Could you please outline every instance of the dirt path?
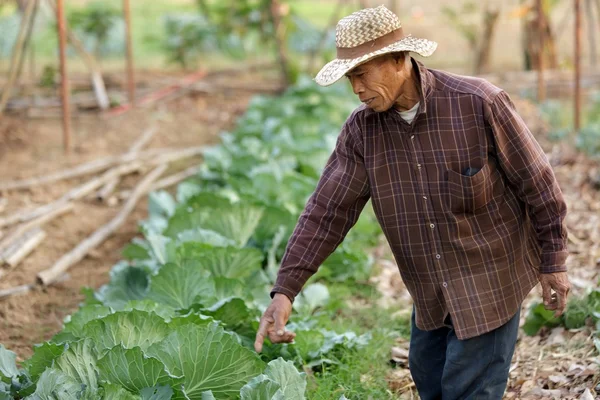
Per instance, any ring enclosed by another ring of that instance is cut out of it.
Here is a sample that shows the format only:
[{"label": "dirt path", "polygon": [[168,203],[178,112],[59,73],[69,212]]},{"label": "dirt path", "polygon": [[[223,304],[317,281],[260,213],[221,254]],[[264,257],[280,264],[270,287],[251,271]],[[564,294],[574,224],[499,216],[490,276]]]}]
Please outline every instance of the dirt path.
[{"label": "dirt path", "polygon": [[[231,127],[238,116],[243,113],[251,96],[249,92],[230,91],[226,94],[206,96],[187,96],[150,110],[135,110],[117,118],[104,119],[94,114],[81,114],[73,118],[74,152],[66,157],[62,150],[61,126],[58,120],[29,120],[6,117],[0,120],[0,181],[36,176],[105,156],[122,154],[148,126],[155,124],[159,129],[147,148],[179,147],[183,148],[215,142],[219,132]],[[119,231],[69,271],[70,279],[43,290],[38,289],[29,293],[0,301],[0,343],[17,353],[20,359],[26,358],[32,354],[32,345],[47,340],[61,328],[64,317],[74,311],[83,297],[79,290],[84,286],[97,288],[109,280],[108,270],[121,258],[121,250],[137,233],[137,222],[146,218],[147,203],[143,199]],[[46,225],[47,238],[20,266],[0,281],[0,289],[32,283],[38,271],[49,267],[65,253],[90,234],[117,214],[120,208],[101,205],[92,200],[79,202],[73,212]],[[17,210],[41,205],[56,199],[83,180],[69,180],[26,190],[12,191],[0,194],[9,202],[1,217],[10,215]],[[134,176],[123,181],[122,187],[129,188],[141,178]],[[177,166],[179,171],[190,164],[200,162],[198,158]],[[235,78],[256,83],[257,76]]]}]

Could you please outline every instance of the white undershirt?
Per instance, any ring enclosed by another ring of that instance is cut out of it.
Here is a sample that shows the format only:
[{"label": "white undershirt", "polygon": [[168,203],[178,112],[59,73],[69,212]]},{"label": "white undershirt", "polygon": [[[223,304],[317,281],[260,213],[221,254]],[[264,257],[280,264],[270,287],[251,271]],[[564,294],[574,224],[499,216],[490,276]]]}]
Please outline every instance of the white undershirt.
[{"label": "white undershirt", "polygon": [[420,104],[420,102],[417,102],[410,110],[404,111],[400,111],[396,110],[404,120],[408,122],[409,124],[412,123],[412,122],[416,115]]}]

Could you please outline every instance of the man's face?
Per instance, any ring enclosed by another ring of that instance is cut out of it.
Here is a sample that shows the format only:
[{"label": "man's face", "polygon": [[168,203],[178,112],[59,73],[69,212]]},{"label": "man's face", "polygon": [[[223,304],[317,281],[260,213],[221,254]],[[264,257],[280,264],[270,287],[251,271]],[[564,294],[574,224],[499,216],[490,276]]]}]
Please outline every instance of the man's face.
[{"label": "man's face", "polygon": [[389,110],[394,104],[396,100],[401,94],[402,87],[408,76],[405,71],[404,61],[406,58],[402,56],[385,55],[371,60],[354,68],[346,74],[352,86],[354,92],[362,102],[372,109],[377,112],[381,112]]}]

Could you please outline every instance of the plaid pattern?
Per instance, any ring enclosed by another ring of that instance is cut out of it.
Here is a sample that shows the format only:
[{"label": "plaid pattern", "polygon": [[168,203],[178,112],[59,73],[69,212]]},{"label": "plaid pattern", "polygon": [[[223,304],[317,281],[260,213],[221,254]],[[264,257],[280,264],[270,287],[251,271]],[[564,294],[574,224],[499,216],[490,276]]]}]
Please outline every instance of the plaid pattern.
[{"label": "plaid pattern", "polygon": [[[506,323],[516,312],[523,299],[538,281],[538,274],[566,271],[567,235],[565,224],[566,205],[545,154],[517,113],[507,94],[485,80],[426,69],[420,62],[413,61],[420,79],[422,100],[415,120],[410,125],[394,110],[378,113],[361,106],[347,120],[315,191],[309,200],[290,240],[272,293],[280,292],[294,299],[306,281],[341,242],[369,199],[398,264],[402,278],[415,302],[417,326],[424,331],[442,327],[446,314],[450,313],[458,339],[465,339],[486,333]],[[462,173],[470,166],[480,170],[469,177]]]}]

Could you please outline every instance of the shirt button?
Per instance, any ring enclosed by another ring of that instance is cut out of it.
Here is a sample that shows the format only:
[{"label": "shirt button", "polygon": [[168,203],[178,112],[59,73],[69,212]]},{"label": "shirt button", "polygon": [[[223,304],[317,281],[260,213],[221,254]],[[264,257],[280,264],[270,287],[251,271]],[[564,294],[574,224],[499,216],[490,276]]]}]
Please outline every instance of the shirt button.
[{"label": "shirt button", "polygon": [[435,226],[432,222],[430,225],[430,226],[432,229],[436,227]]},{"label": "shirt button", "polygon": [[414,140],[415,136],[413,135],[411,135],[411,140]]},{"label": "shirt button", "polygon": [[422,197],[424,198],[422,199],[427,200],[427,197],[425,196]]},{"label": "shirt button", "polygon": [[438,259],[441,259],[441,255],[440,254],[436,254],[435,258],[436,256],[436,259],[440,260]]},{"label": "shirt button", "polygon": [[417,166],[420,170],[421,167],[421,164],[417,164]]},{"label": "shirt button", "polygon": [[443,282],[443,287],[445,288],[449,287],[448,286],[447,282]]}]

